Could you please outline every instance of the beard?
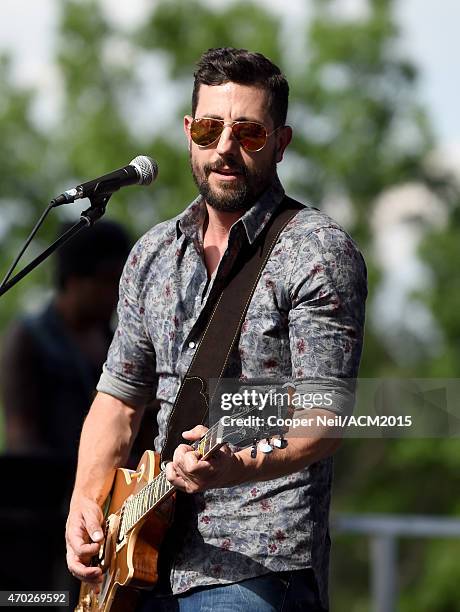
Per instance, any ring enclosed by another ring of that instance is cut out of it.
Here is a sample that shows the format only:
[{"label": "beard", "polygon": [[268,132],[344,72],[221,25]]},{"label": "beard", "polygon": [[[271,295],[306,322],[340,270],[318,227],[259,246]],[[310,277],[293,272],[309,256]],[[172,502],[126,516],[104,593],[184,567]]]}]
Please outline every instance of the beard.
[{"label": "beard", "polygon": [[[275,150],[272,158],[266,166],[259,170],[251,170],[243,163],[238,163],[234,160],[220,158],[217,162],[199,166],[194,157],[190,151],[190,166],[195,183],[201,195],[210,206],[219,212],[233,212],[249,210],[263,192],[268,188],[276,173]],[[239,178],[234,181],[222,182],[218,188],[212,188],[208,180],[211,172],[221,170],[226,165],[239,174]]]}]

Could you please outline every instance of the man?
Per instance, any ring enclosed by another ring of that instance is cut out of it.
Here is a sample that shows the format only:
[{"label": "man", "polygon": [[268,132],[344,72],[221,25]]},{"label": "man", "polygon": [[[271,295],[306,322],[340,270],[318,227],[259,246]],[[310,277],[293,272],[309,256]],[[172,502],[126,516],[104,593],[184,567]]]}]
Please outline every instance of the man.
[{"label": "man", "polygon": [[[191,116],[185,116],[184,129],[188,141],[192,171],[200,195],[179,217],[154,227],[137,244],[129,257],[121,283],[118,329],[99,384],[99,391],[84,425],[79,454],[79,466],[67,527],[68,567],[81,580],[99,582],[100,569],[86,566],[102,538],[100,505],[107,493],[103,483],[113,466],[123,464],[146,402],[155,394],[161,401],[156,449],[162,449],[172,404],[204,331],[196,322],[214,284],[223,282],[243,244],[253,243],[285,196],[275,169],[291,139],[291,128],[285,125],[289,86],[278,68],[260,54],[234,49],[211,49],[201,57],[195,76]],[[224,448],[204,462],[188,444],[179,445],[166,469],[167,479],[187,495],[181,496],[188,513],[181,513],[184,534],[172,556],[170,575],[173,596],[146,603],[144,609],[294,610],[326,610],[329,544],[328,521],[332,463],[330,457],[339,443],[324,430],[311,437],[291,437],[286,448],[269,454]],[[312,378],[356,378],[361,351],[366,287],[364,262],[352,241],[336,223],[320,212],[307,206],[292,219],[283,231],[266,264],[243,322],[237,350],[232,356],[227,375],[242,378],[275,377],[292,380],[298,390]],[[200,439],[206,428],[198,426],[182,435],[189,442]]]}]

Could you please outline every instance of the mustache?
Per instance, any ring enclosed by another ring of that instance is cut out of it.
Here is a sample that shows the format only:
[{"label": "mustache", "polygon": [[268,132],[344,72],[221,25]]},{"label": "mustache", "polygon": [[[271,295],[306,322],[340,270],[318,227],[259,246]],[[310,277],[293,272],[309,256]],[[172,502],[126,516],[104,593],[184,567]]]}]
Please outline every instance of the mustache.
[{"label": "mustache", "polygon": [[241,173],[243,176],[248,177],[248,172],[246,167],[244,164],[234,163],[230,161],[226,161],[221,159],[214,163],[203,164],[203,170],[207,178],[212,171],[219,171],[226,167],[231,170]]}]

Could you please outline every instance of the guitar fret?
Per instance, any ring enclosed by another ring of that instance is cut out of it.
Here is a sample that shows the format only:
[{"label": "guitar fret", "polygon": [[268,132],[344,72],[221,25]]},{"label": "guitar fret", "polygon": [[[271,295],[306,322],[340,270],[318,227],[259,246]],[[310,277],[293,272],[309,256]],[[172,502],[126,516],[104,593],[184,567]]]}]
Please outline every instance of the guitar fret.
[{"label": "guitar fret", "polygon": [[134,497],[133,497],[131,501],[131,509],[130,524],[130,528],[133,526],[135,517],[135,509],[136,501]]},{"label": "guitar fret", "polygon": [[149,483],[149,508],[151,508],[153,504],[154,494],[154,490],[152,486],[152,483]]},{"label": "guitar fret", "polygon": [[123,529],[125,534],[128,528],[128,516],[129,506],[129,502],[130,501],[126,500],[124,505],[123,520]]},{"label": "guitar fret", "polygon": [[130,505],[129,522],[129,528],[131,528],[133,524],[134,506],[134,498],[132,498],[131,501]]},{"label": "guitar fret", "polygon": [[144,514],[145,500],[145,495],[143,491],[143,490],[139,492],[140,502],[140,514],[139,518]]},{"label": "guitar fret", "polygon": [[215,428],[214,427],[209,430],[210,435],[209,438],[210,445],[209,443],[208,451],[215,446],[217,438],[216,435],[217,432]]},{"label": "guitar fret", "polygon": [[205,445],[205,452],[202,454],[206,454],[208,453],[216,446],[217,438],[217,424],[213,426],[207,431],[207,432],[204,439]]},{"label": "guitar fret", "polygon": [[212,429],[208,430],[202,439],[199,444],[199,449],[201,453],[202,457],[203,456],[207,453],[208,453],[211,446]]},{"label": "guitar fret", "polygon": [[121,512],[121,516],[120,521],[119,532],[121,539],[124,535],[125,531],[125,509],[122,505]]},{"label": "guitar fret", "polygon": [[162,496],[166,494],[166,493],[169,489],[170,484],[167,480],[165,476],[164,476],[162,480]]},{"label": "guitar fret", "polygon": [[165,478],[163,472],[158,478],[157,496],[156,499],[157,503],[162,498],[163,494],[164,482]]}]

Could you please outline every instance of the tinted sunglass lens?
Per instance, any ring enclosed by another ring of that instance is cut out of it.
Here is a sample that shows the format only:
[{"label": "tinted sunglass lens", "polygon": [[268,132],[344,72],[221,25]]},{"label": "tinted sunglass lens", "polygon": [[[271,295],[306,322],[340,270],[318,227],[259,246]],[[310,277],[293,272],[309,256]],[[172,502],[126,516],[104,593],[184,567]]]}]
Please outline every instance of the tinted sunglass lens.
[{"label": "tinted sunglass lens", "polygon": [[233,128],[233,133],[243,148],[250,152],[254,152],[263,148],[266,142],[267,134],[265,127],[259,124],[251,122],[242,122],[234,124]]},{"label": "tinted sunglass lens", "polygon": [[[232,127],[233,134],[243,148],[250,152],[255,152],[261,150],[265,145],[267,138],[267,132],[263,125],[253,122],[240,121],[233,124]],[[220,137],[224,128],[224,122],[219,120],[210,118],[199,118],[193,120],[191,125],[190,132],[193,142],[199,146],[208,146],[217,141]]]},{"label": "tinted sunglass lens", "polygon": [[207,146],[216,141],[221,135],[223,128],[223,123],[213,119],[195,119],[192,123],[190,131],[192,140],[199,146]]}]

